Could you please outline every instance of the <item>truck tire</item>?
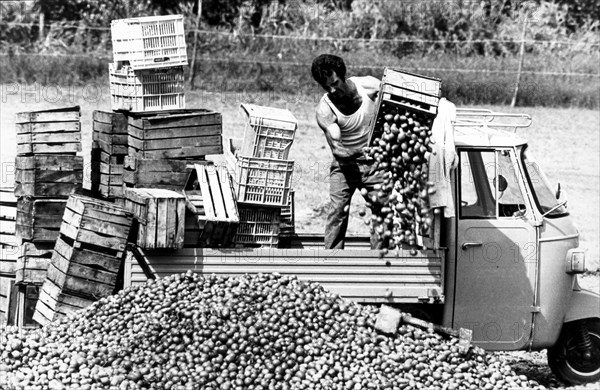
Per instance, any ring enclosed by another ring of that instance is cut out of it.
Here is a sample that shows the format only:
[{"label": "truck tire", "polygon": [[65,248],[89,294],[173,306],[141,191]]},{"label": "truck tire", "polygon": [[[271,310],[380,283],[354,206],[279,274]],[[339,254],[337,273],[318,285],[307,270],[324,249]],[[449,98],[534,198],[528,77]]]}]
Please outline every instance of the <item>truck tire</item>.
[{"label": "truck tire", "polygon": [[[596,318],[573,321],[564,325],[556,345],[548,349],[548,363],[554,375],[560,380],[568,384],[582,384],[594,382],[600,380],[600,319]],[[583,356],[584,349],[589,352],[588,356]],[[584,337],[586,333],[588,337]]]}]

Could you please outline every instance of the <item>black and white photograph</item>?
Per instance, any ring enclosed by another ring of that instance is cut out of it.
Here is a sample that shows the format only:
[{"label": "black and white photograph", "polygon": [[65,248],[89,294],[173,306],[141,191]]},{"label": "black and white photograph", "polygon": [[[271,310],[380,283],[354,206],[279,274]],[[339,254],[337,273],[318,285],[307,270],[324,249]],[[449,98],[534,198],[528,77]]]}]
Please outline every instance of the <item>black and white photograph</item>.
[{"label": "black and white photograph", "polygon": [[443,390],[600,389],[600,1],[591,0],[0,0],[0,390]]}]

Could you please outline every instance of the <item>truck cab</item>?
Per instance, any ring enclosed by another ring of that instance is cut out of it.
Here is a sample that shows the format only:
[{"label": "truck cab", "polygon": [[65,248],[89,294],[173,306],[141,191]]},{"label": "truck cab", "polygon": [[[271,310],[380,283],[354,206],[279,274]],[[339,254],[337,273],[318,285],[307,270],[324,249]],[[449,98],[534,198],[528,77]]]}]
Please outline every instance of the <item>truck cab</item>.
[{"label": "truck cab", "polygon": [[[530,126],[531,118],[527,115],[494,113],[487,110],[458,110],[454,130],[458,164],[451,177],[456,215],[444,221],[447,251],[446,256],[444,323],[455,328],[472,328],[474,341],[487,350],[538,350],[550,348],[549,361],[554,371],[566,381],[583,382],[591,378],[600,378],[598,320],[600,316],[598,295],[578,288],[576,275],[585,271],[585,255],[579,246],[579,233],[570,216],[560,189],[552,187],[538,164],[525,139],[516,134],[517,129]],[[577,342],[586,346],[584,352],[575,352]],[[569,347],[558,345],[566,339],[570,342]]]}]

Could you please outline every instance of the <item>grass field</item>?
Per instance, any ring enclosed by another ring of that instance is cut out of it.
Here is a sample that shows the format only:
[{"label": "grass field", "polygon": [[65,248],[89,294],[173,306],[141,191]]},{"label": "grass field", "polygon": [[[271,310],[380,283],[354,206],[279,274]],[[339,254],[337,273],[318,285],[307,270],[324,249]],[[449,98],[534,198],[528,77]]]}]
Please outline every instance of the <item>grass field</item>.
[{"label": "grass field", "polygon": [[[599,265],[600,147],[600,116],[598,111],[574,108],[541,108],[537,107],[513,109],[505,107],[490,107],[496,110],[523,112],[531,114],[533,118],[533,125],[522,133],[530,142],[530,146],[552,183],[560,182],[568,195],[568,207],[581,232],[580,247],[587,248],[588,268],[595,271]],[[218,93],[202,91],[186,93],[187,108],[209,108],[222,113],[224,137],[242,137],[245,123],[245,119],[239,108],[240,103],[247,102],[276,107],[287,108],[293,112],[299,122],[299,128],[290,155],[296,162],[294,185],[296,192],[296,219],[297,231],[323,233],[328,202],[328,186],[327,177],[331,156],[328,146],[314,119],[314,108],[320,96],[280,95],[273,93]],[[11,186],[14,179],[13,163],[15,154],[14,116],[16,112],[74,105],[80,105],[82,109],[82,120],[84,157],[88,163],[91,144],[91,112],[96,109],[110,110],[110,103],[108,86],[97,89],[95,85],[84,87],[18,87],[27,94],[11,92],[17,91],[16,85],[2,85],[2,99],[0,109],[1,133],[2,186]],[[351,210],[350,233],[367,233],[367,229],[357,212],[365,204],[360,196],[355,194]],[[219,156],[214,156],[215,161],[221,161]]]}]

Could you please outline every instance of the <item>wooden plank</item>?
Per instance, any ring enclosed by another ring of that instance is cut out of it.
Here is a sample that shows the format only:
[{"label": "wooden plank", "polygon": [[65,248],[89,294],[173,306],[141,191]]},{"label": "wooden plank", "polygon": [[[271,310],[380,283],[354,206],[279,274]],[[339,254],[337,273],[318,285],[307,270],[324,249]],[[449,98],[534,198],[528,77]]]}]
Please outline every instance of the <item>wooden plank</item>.
[{"label": "wooden plank", "polygon": [[110,285],[70,275],[67,275],[59,270],[58,268],[51,264],[48,270],[48,280],[49,280],[63,290],[63,292],[71,292],[83,296],[93,297],[97,299],[113,294],[114,289],[114,285]]},{"label": "wooden plank", "polygon": [[187,180],[189,173],[184,171],[180,173],[172,172],[157,172],[131,171],[125,170],[123,173],[123,181],[126,183],[131,184],[137,187],[153,187],[157,185],[169,186],[174,188],[183,188]]},{"label": "wooden plank", "polygon": [[54,250],[56,252],[66,259],[73,263],[94,268],[97,268],[114,273],[118,272],[122,262],[122,258],[84,249],[76,249],[59,238],[56,243]]},{"label": "wooden plank", "polygon": [[211,189],[208,183],[206,168],[204,165],[196,164],[195,167],[198,177],[198,183],[203,199],[204,210],[206,219],[215,219],[216,215],[215,207],[213,203],[213,196],[211,192]]},{"label": "wooden plank", "polygon": [[62,221],[72,225],[80,229],[88,230],[98,234],[111,236],[121,241],[126,240],[130,227],[131,226],[127,226],[111,223],[113,222],[100,219],[92,218],[85,214],[83,215],[78,214],[67,208],[66,209]]},{"label": "wooden plank", "polygon": [[204,136],[213,136],[222,134],[222,127],[219,123],[218,125],[195,126],[158,129],[146,130],[131,126],[129,127],[128,131],[129,135],[139,140],[154,140],[178,138],[182,138]]},{"label": "wooden plank", "polygon": [[64,143],[62,144],[17,144],[17,155],[42,154],[75,154],[81,151],[81,143]]},{"label": "wooden plank", "polygon": [[220,146],[222,149],[222,139],[221,135],[215,135],[211,136],[200,136],[181,138],[170,138],[151,140],[141,140],[131,136],[129,137],[128,144],[136,149],[146,151],[172,149],[182,147],[199,147]]},{"label": "wooden plank", "polygon": [[186,110],[187,112],[163,114],[143,114],[137,115],[135,114],[128,117],[128,125],[143,129],[153,129],[176,128],[190,126],[199,126],[221,124],[222,122],[222,117],[220,113],[203,109],[199,109],[197,110]]},{"label": "wooden plank", "polygon": [[112,134],[95,131],[92,134],[93,141],[102,141],[107,144],[112,145],[128,145],[128,134]]},{"label": "wooden plank", "polygon": [[74,193],[81,188],[81,183],[21,183],[17,182],[15,185],[15,194],[20,197],[25,196],[38,197],[65,198]]},{"label": "wooden plank", "polygon": [[10,280],[8,288],[7,311],[7,325],[17,325],[18,309],[18,288],[15,284],[15,280]]},{"label": "wooden plank", "polygon": [[32,122],[24,123],[15,123],[16,134],[33,133],[48,133],[69,132],[80,131],[80,121],[72,121],[70,122],[50,122],[30,123]]},{"label": "wooden plank", "polygon": [[214,211],[215,217],[219,220],[227,220],[228,218],[226,210],[222,193],[222,186],[220,182],[216,172],[214,166],[204,166],[205,176],[208,180],[208,185],[211,189],[212,201],[214,207]]},{"label": "wooden plank", "polygon": [[17,170],[15,174],[15,181],[22,184],[29,183],[69,183],[73,185],[81,184],[83,181],[83,171],[65,171],[43,170]]},{"label": "wooden plank", "polygon": [[167,248],[168,216],[168,200],[164,198],[156,198],[156,248]]},{"label": "wooden plank", "polygon": [[186,227],[185,229],[186,219],[186,203],[184,198],[182,201],[177,201],[176,204],[177,226],[176,229],[177,233],[174,244],[174,248],[179,249],[184,246],[185,235]]},{"label": "wooden plank", "polygon": [[149,196],[146,201],[147,208],[146,209],[147,220],[146,225],[146,229],[145,248],[154,248],[158,239],[157,234],[157,225],[158,221],[157,212],[157,204],[155,199]]},{"label": "wooden plank", "polygon": [[178,225],[177,220],[177,199],[173,198],[166,198],[166,218],[165,225],[166,223],[165,240],[165,248],[175,248],[175,243],[178,233],[177,229]]},{"label": "wooden plank", "polygon": [[31,133],[17,134],[17,144],[53,144],[72,143],[81,142],[81,132],[58,132],[54,133]]},{"label": "wooden plank", "polygon": [[16,225],[15,221],[9,220],[0,220],[0,233],[5,234],[15,234]]},{"label": "wooden plank", "polygon": [[130,144],[129,149],[129,155],[137,157],[158,159],[163,158],[196,158],[208,155],[223,154],[223,150],[222,145],[200,146],[183,146],[171,149],[155,150],[148,150],[144,151],[133,147]]},{"label": "wooden plank", "polygon": [[72,262],[68,259],[64,258],[58,251],[55,251],[51,262],[52,266],[64,273],[68,277],[78,277],[89,281],[102,283],[115,286],[118,273],[111,272],[81,264]]},{"label": "wooden plank", "polygon": [[96,139],[95,142],[97,142],[99,149],[113,156],[116,155],[128,155],[128,148],[127,144],[113,144],[102,139]]},{"label": "wooden plank", "polygon": [[15,159],[15,165],[17,169],[32,170],[41,171],[39,170],[62,171],[72,171],[83,170],[83,157],[70,155],[37,155],[35,156],[17,156]]},{"label": "wooden plank", "polygon": [[43,110],[17,113],[15,123],[26,123],[30,122],[34,123],[43,122],[55,122],[78,121],[80,120],[80,106],[72,106],[74,107],[69,107],[57,109]]},{"label": "wooden plank", "polygon": [[111,221],[113,223],[125,226],[130,226],[132,215],[123,208],[113,203],[80,195],[71,195],[67,202],[67,208],[78,214],[101,220]]}]

